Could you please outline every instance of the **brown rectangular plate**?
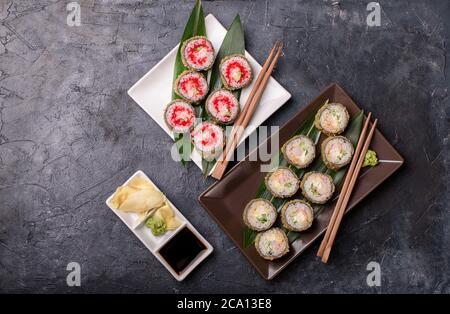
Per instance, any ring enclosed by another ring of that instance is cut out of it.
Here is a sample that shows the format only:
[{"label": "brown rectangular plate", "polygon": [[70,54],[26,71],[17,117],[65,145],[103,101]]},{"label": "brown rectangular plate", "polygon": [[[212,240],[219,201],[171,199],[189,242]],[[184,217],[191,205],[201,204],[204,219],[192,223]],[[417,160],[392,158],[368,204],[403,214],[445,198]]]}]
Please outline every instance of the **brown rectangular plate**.
[{"label": "brown rectangular plate", "polygon": [[[242,213],[247,202],[254,198],[261,182],[266,173],[260,172],[260,165],[264,163],[257,157],[257,150],[255,150],[228,172],[222,179],[211,186],[198,198],[200,203],[223,229],[263,277],[268,280],[272,279],[320,236],[325,231],[335,205],[337,198],[327,204],[315,220],[311,228],[303,232],[300,237],[291,244],[290,252],[280,260],[268,261],[260,257],[253,245],[247,248],[243,248],[243,241],[245,226],[242,219]],[[404,160],[380,132],[376,130],[370,147],[376,151],[381,162],[375,167],[362,171],[350,199],[348,209],[350,210],[379,185],[390,176],[403,164]],[[279,129],[279,141],[280,145],[287,141],[309,115],[327,100],[340,103],[346,106],[352,117],[361,110],[338,84],[331,84],[316,98]],[[266,147],[270,147],[270,137]]]}]

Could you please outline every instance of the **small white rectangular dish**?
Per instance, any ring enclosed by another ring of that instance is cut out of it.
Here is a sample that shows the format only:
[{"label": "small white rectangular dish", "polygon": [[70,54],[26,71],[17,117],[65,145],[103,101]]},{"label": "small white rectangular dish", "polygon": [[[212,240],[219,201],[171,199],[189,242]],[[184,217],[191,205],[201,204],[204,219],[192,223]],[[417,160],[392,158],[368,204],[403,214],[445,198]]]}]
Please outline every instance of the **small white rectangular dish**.
[{"label": "small white rectangular dish", "polygon": [[[129,95],[152,119],[156,121],[163,130],[173,139],[173,134],[164,121],[164,108],[171,100],[172,92],[173,70],[178,44],[158,63],[136,83],[127,91]],[[271,77],[268,82],[267,86],[258,106],[244,134],[241,138],[239,144],[243,142],[247,137],[290,98],[291,94],[279,84],[276,80]],[[227,31],[213,15],[209,14],[205,19],[205,24],[208,38],[213,45],[216,52],[218,51],[225,36]],[[255,77],[258,76],[262,68],[260,64],[247,52],[245,54],[252,67]],[[253,80],[252,84],[242,90],[240,101],[242,107],[244,105],[256,80]],[[195,150],[192,151],[191,158],[201,170],[202,166],[202,160],[200,154]],[[170,150],[166,153],[170,154]]]},{"label": "small white rectangular dish", "polygon": [[[176,216],[182,223],[176,230],[168,231],[163,236],[154,236],[149,228],[142,224],[139,227],[135,228],[139,218],[138,214],[134,213],[123,212],[112,207],[111,203],[114,193],[106,200],[107,206],[122,220],[135,235],[148,249],[166,268],[178,281],[184,280],[188,274],[194,270],[214,249],[211,245],[193,226],[181,213],[168,198],[167,202],[173,209]],[[178,274],[161,255],[160,250],[176,235],[185,228],[188,228],[200,241],[205,248],[200,253]],[[131,176],[123,185],[125,185],[137,176],[146,180],[153,186],[155,190],[161,191],[146,175],[143,171],[139,170]]]}]

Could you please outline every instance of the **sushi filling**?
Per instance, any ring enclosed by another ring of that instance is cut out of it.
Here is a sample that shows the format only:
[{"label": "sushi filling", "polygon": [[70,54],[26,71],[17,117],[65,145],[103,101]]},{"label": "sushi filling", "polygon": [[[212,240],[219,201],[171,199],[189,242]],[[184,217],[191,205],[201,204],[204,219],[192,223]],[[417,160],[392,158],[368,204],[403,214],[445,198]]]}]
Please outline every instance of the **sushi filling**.
[{"label": "sushi filling", "polygon": [[185,65],[199,71],[208,69],[213,63],[214,59],[214,50],[210,41],[203,37],[197,37],[189,40],[185,43],[183,52],[183,56]]},{"label": "sushi filling", "polygon": [[177,82],[176,91],[180,96],[186,99],[195,103],[203,99],[206,95],[208,88],[207,82],[205,78],[202,74],[192,71],[181,74]]},{"label": "sushi filling", "polygon": [[251,79],[251,68],[248,62],[244,57],[240,56],[234,56],[222,62],[221,68],[221,72],[227,86],[232,89],[238,89],[248,85]]},{"label": "sushi filling", "polygon": [[312,202],[320,204],[324,203],[329,200],[334,192],[334,184],[332,181],[331,177],[321,173],[313,172],[305,175],[303,184],[302,184],[304,195],[307,198]]},{"label": "sushi filling", "polygon": [[212,160],[220,155],[224,142],[224,132],[222,128],[218,126],[213,123],[207,122],[202,122],[195,127],[191,134],[192,139],[195,147],[198,151],[202,153],[203,158],[208,160]]},{"label": "sushi filling", "polygon": [[286,206],[284,213],[284,220],[287,225],[292,229],[296,231],[302,231],[308,229],[312,225],[313,219],[313,212],[310,206],[304,202],[298,201],[290,201]]},{"label": "sushi filling", "polygon": [[305,136],[301,135],[302,136],[295,137],[290,140],[286,144],[283,148],[283,153],[290,163],[299,168],[304,168],[310,164],[314,160],[315,156],[315,146],[312,140]]},{"label": "sushi filling", "polygon": [[245,212],[245,220],[247,225],[251,228],[257,230],[266,230],[272,226],[276,219],[277,213],[275,209],[271,203],[264,200],[258,199],[256,200],[252,200],[247,206]]},{"label": "sushi filling", "polygon": [[166,110],[165,117],[168,125],[175,131],[179,133],[185,133],[189,131],[193,127],[195,120],[195,115],[194,110],[192,106],[182,101],[175,101],[168,106]]},{"label": "sushi filling", "polygon": [[237,116],[239,111],[239,103],[236,97],[230,92],[226,90],[219,90],[212,93],[209,97],[207,101],[207,106],[208,112],[217,122],[225,124],[233,122]]},{"label": "sushi filling", "polygon": [[340,137],[335,137],[326,142],[324,149],[324,158],[329,162],[338,166],[344,166],[350,162],[353,154],[354,148],[350,141],[346,137],[338,136]]},{"label": "sushi filling", "polygon": [[328,105],[321,113],[320,116],[320,126],[327,132],[331,134],[338,134],[343,132],[347,125],[349,120],[349,116],[347,110],[343,105],[337,103],[333,103]]},{"label": "sushi filling", "polygon": [[267,180],[267,184],[270,190],[275,196],[282,197],[287,197],[291,196],[297,192],[298,188],[298,179],[294,172],[287,168],[279,168],[269,175]]},{"label": "sushi filling", "polygon": [[285,234],[281,229],[277,228],[273,228],[264,232],[260,234],[260,238],[257,244],[259,253],[264,257],[270,259],[281,257],[283,255],[288,251],[288,241]]}]

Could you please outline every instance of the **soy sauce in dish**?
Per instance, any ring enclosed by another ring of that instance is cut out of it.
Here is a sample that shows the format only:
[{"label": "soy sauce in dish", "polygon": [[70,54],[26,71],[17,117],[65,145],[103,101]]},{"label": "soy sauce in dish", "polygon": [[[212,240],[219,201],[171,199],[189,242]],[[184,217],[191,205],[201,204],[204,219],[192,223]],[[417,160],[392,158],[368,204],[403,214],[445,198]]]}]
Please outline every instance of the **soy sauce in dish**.
[{"label": "soy sauce in dish", "polygon": [[180,274],[202,251],[206,249],[206,247],[203,243],[188,227],[185,227],[181,230],[160,249],[159,253],[168,263],[176,273]]}]

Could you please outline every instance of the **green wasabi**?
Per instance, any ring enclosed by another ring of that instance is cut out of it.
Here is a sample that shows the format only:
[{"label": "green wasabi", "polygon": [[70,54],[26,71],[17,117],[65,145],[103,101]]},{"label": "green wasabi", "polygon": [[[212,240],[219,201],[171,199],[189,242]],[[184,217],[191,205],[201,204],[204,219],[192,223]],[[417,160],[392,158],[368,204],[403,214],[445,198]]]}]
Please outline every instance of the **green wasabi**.
[{"label": "green wasabi", "polygon": [[151,216],[153,217],[148,218],[146,222],[146,226],[151,229],[152,233],[154,236],[158,236],[163,235],[166,231],[167,229],[165,221],[161,218],[157,217],[155,217],[156,215]]},{"label": "green wasabi", "polygon": [[377,165],[378,164],[378,160],[376,152],[372,150],[368,150],[364,158],[364,161],[362,167],[373,167]]}]

